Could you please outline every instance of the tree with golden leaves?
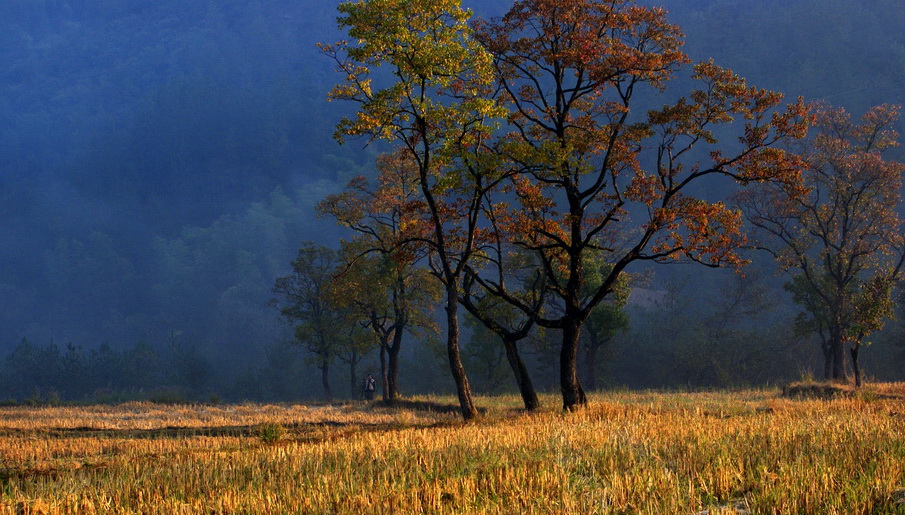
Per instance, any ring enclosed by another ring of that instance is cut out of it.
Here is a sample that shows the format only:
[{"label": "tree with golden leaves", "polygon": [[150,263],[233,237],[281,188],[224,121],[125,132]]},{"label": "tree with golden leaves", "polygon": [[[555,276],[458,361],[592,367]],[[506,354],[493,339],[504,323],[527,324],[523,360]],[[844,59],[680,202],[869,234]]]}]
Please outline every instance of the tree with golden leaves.
[{"label": "tree with golden leaves", "polygon": [[[331,98],[356,102],[360,107],[355,115],[340,122],[336,134],[340,141],[347,137],[361,136],[392,141],[414,169],[421,200],[409,206],[403,226],[411,243],[417,242],[427,247],[430,269],[443,285],[445,296],[447,354],[463,417],[470,420],[478,414],[461,358],[459,346],[459,305],[462,274],[466,265],[477,250],[479,235],[478,219],[482,199],[497,180],[487,173],[495,169],[484,164],[484,143],[493,130],[493,119],[501,113],[491,96],[493,83],[491,57],[473,37],[468,21],[471,13],[462,9],[458,0],[366,0],[339,4],[339,25],[347,30],[352,41],[323,47],[325,52],[334,58],[346,80],[332,90]],[[375,84],[371,70],[379,66],[393,75],[384,88]]]}]

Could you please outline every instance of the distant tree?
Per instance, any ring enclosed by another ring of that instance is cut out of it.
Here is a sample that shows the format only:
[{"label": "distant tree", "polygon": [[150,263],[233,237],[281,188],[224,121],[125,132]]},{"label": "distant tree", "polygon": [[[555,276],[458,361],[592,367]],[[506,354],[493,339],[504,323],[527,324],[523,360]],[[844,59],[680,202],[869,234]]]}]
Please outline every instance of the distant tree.
[{"label": "distant tree", "polygon": [[159,352],[149,343],[144,341],[138,341],[122,354],[123,377],[127,378],[125,382],[130,388],[142,390],[151,389],[161,386],[161,375],[162,370]]},{"label": "distant tree", "polygon": [[400,357],[404,333],[408,333],[420,338],[436,330],[436,325],[432,317],[432,308],[439,294],[437,281],[423,269],[402,265],[386,254],[361,255],[355,248],[360,249],[360,239],[344,244],[342,262],[334,279],[334,301],[336,305],[348,310],[350,322],[368,330],[371,335],[372,346],[375,341],[379,351],[384,402],[391,402],[400,397],[399,385]]},{"label": "distant tree", "polygon": [[172,385],[179,385],[187,388],[197,396],[209,381],[211,374],[211,368],[206,358],[193,343],[183,341],[181,337],[182,331],[171,330],[168,339],[164,362],[165,372],[165,380]]},{"label": "distant tree", "polygon": [[[508,212],[507,240],[538,255],[551,292],[564,308],[559,316],[537,317],[538,325],[561,330],[560,381],[564,409],[570,410],[587,403],[577,373],[582,328],[593,310],[614,292],[626,267],[636,261],[671,262],[682,259],[714,267],[742,263],[735,251],[743,242],[740,214],[721,203],[694,196],[692,188],[720,176],[743,183],[771,180],[796,180],[799,166],[793,155],[775,147],[778,142],[804,135],[807,125],[806,108],[800,100],[780,111],[782,95],[750,86],[740,77],[707,61],[693,66],[693,78],[701,88],[660,109],[637,114],[636,93],[644,89],[659,94],[672,76],[690,61],[679,49],[682,42],[679,28],[666,22],[664,10],[642,6],[631,0],[519,0],[503,18],[478,24],[476,37],[493,56],[496,75],[512,131],[498,147],[503,157],[522,171],[510,183],[518,201]],[[745,120],[739,143],[730,150],[716,148],[715,131],[738,118]],[[612,264],[609,272],[588,296],[584,264],[589,256]],[[485,285],[530,312],[529,307],[487,280]],[[696,162],[693,156],[709,155],[709,162]]]},{"label": "distant tree", "polygon": [[856,384],[861,385],[861,372],[858,362],[858,353],[867,336],[879,330],[893,314],[892,288],[900,280],[905,253],[902,221],[897,212],[901,199],[902,175],[905,165],[884,159],[881,154],[897,145],[897,135],[891,128],[898,117],[899,107],[882,105],[869,110],[858,122],[842,109],[824,106],[817,113],[816,133],[804,147],[803,153],[808,163],[803,190],[795,185],[765,184],[738,197],[749,222],[760,231],[763,246],[773,253],[781,269],[793,276],[787,288],[804,311],[797,324],[819,334],[823,343],[825,378],[846,381],[845,346],[849,346]]},{"label": "distant tree", "polygon": [[306,242],[300,249],[297,258],[292,263],[292,273],[276,279],[273,291],[277,296],[276,302],[283,317],[295,326],[295,341],[303,346],[312,356],[312,361],[321,372],[321,381],[326,400],[332,400],[333,392],[330,383],[330,365],[338,354],[342,353],[352,368],[352,375],[361,349],[360,335],[350,329],[349,312],[333,303],[333,279],[339,263],[337,253],[331,249]]},{"label": "distant tree", "polygon": [[[340,121],[337,137],[363,136],[393,140],[414,168],[421,197],[407,209],[406,227],[412,238],[429,247],[429,266],[445,289],[446,345],[450,370],[454,380],[463,418],[470,419],[477,416],[470,385],[461,360],[458,314],[461,282],[466,265],[476,252],[479,235],[478,218],[482,197],[494,186],[489,174],[498,170],[484,163],[483,145],[491,128],[490,121],[499,114],[490,96],[492,83],[491,58],[471,36],[472,31],[468,24],[469,13],[462,9],[458,0],[367,0],[339,4],[340,24],[355,42],[323,47],[336,61],[346,81],[333,89],[331,98],[353,101],[361,105],[355,117]],[[392,80],[379,90],[372,81],[372,69],[380,66],[390,69]]]},{"label": "distant tree", "polygon": [[6,357],[6,363],[14,396],[27,395],[35,391],[42,391],[46,392],[59,390],[61,381],[61,353],[59,348],[52,340],[48,345],[43,346],[30,342],[27,338],[23,338]]},{"label": "distant tree", "polygon": [[350,396],[355,397],[359,392],[359,387],[357,371],[358,366],[364,358],[374,347],[374,342],[373,335],[360,326],[353,313],[347,312],[347,319],[344,326],[339,330],[341,331],[340,340],[341,344],[336,351],[336,355],[340,360],[349,366],[349,374]]},{"label": "distant tree", "polygon": [[[596,390],[598,386],[597,375],[599,353],[610,345],[616,335],[627,330],[629,326],[629,319],[624,309],[631,290],[630,284],[631,280],[628,274],[622,274],[614,286],[614,291],[609,297],[591,310],[585,323],[585,327],[580,344],[583,355],[586,387],[590,390]],[[591,294],[595,292],[600,283],[610,272],[612,265],[605,262],[585,263],[586,279],[586,291]]]},{"label": "distant tree", "polygon": [[[745,274],[735,274],[718,290],[718,294],[702,303],[696,336],[683,345],[683,351],[674,362],[674,367],[682,369],[683,381],[687,384],[706,386],[732,386],[763,383],[775,377],[770,375],[779,365],[796,363],[791,353],[799,345],[800,339],[787,337],[776,338],[771,334],[787,332],[787,326],[774,310],[778,304],[774,290],[766,285],[767,281],[757,273],[746,270]],[[679,298],[678,309],[688,309],[681,300],[689,298],[687,293]]]},{"label": "distant tree", "polygon": [[470,335],[463,348],[463,362],[469,371],[471,378],[475,380],[476,389],[485,392],[499,392],[503,386],[509,374],[506,358],[506,348],[499,343],[499,337],[485,325],[469,314],[464,317],[464,325],[470,329]]},{"label": "distant tree", "polygon": [[[616,383],[634,388],[656,388],[680,386],[715,388],[736,387],[778,382],[800,373],[803,358],[811,354],[805,341],[789,334],[790,314],[785,310],[767,272],[750,267],[741,274],[727,270],[704,279],[691,270],[680,271],[670,277],[658,279],[658,290],[635,289],[636,297],[626,306],[632,323],[628,332],[614,343],[611,372]],[[702,291],[715,291],[713,295],[701,295]]]},{"label": "distant tree", "polygon": [[420,335],[422,330],[433,330],[432,307],[439,298],[439,284],[416,264],[423,255],[423,246],[406,241],[407,235],[403,225],[406,220],[406,211],[418,197],[417,178],[403,154],[397,153],[379,155],[377,162],[378,175],[374,184],[361,176],[352,179],[343,192],[326,197],[317,207],[320,213],[329,215],[356,233],[354,237],[343,241],[341,256],[343,263],[336,281],[337,301],[357,311],[361,322],[375,334],[380,350],[383,398],[386,403],[399,397],[399,358],[405,331]]}]

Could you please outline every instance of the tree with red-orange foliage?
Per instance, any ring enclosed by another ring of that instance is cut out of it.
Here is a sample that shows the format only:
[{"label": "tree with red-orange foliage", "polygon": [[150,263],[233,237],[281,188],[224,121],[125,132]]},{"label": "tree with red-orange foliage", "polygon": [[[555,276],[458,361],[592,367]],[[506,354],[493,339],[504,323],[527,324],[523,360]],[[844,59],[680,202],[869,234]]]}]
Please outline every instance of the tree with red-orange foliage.
[{"label": "tree with red-orange foliage", "polygon": [[897,145],[897,134],[890,128],[898,117],[899,107],[882,105],[869,110],[857,123],[843,110],[823,106],[817,111],[816,134],[806,142],[802,153],[808,164],[803,183],[804,191],[781,184],[765,184],[738,196],[748,219],[760,232],[762,247],[771,251],[781,269],[793,275],[786,287],[805,311],[798,318],[799,328],[815,332],[820,336],[824,353],[824,374],[826,379],[846,381],[845,348],[848,343],[857,385],[861,383],[858,353],[867,336],[879,330],[893,314],[892,290],[901,277],[905,251],[902,221],[897,212],[901,199],[902,176],[905,165],[884,159],[883,152]]},{"label": "tree with red-orange foliage", "polygon": [[[781,94],[750,86],[740,77],[708,61],[693,66],[692,76],[700,88],[664,107],[644,113],[632,108],[640,91],[663,92],[673,75],[689,65],[689,60],[680,50],[683,34],[666,20],[664,10],[640,5],[630,0],[519,0],[502,19],[477,22],[476,37],[492,56],[502,101],[508,112],[509,133],[496,147],[508,166],[521,171],[508,183],[517,201],[495,203],[496,227],[512,245],[538,253],[549,289],[561,305],[559,316],[537,314],[492,278],[479,278],[486,288],[536,316],[538,325],[561,330],[560,380],[564,409],[571,410],[587,402],[576,371],[581,328],[593,309],[614,292],[619,277],[632,262],[694,261],[712,267],[743,264],[736,251],[745,241],[741,213],[721,203],[693,196],[690,188],[719,177],[743,183],[774,181],[797,184],[801,160],[776,146],[782,141],[805,136],[810,116],[801,99],[783,108]],[[607,276],[589,293],[583,264],[591,256],[612,264]],[[716,128],[725,126],[742,132],[733,148],[717,147]],[[692,161],[692,155],[710,157],[703,162]]]},{"label": "tree with red-orange foliage", "polygon": [[378,341],[384,402],[391,403],[399,397],[399,381],[400,353],[405,332],[419,334],[424,330],[432,330],[435,326],[429,307],[437,302],[439,294],[437,284],[418,264],[426,250],[423,245],[412,243],[412,232],[405,227],[411,217],[411,212],[421,210],[417,171],[403,151],[380,155],[377,160],[377,176],[374,182],[362,176],[354,177],[342,192],[328,196],[317,205],[319,213],[328,215],[354,232],[354,237],[343,240],[340,255],[343,262],[342,271],[334,280],[343,303],[354,307],[364,325],[372,331]]}]

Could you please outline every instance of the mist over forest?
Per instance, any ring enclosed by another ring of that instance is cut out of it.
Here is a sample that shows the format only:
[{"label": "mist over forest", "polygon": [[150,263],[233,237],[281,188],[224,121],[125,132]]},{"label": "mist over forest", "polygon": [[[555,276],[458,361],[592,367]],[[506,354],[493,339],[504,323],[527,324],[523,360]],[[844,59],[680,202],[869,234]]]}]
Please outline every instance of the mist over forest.
[{"label": "mist over forest", "polygon": [[[165,399],[294,400],[321,396],[319,374],[272,302],[275,279],[287,274],[300,246],[307,241],[335,248],[347,233],[330,219],[316,216],[314,205],[358,175],[372,176],[383,144],[351,139],[341,146],[333,140],[335,124],[354,107],[326,100],[329,89],[343,78],[315,45],[344,38],[336,24],[336,3],[312,0],[5,0],[0,11],[0,399],[154,397]],[[681,265],[634,269],[645,279],[626,303],[627,323],[598,356],[598,387],[723,387],[781,382],[822,373],[821,350],[813,337],[795,333],[794,321],[798,311],[768,255],[751,252],[745,273]],[[726,0],[662,0],[687,37],[684,49],[694,61],[712,59],[757,85],[810,101],[825,100],[858,116],[877,103],[905,104],[905,13],[899,0]],[[399,387],[403,393],[452,391],[437,336],[405,337]],[[463,360],[478,392],[513,390],[502,350],[474,325],[463,336]],[[904,328],[894,322],[872,338],[862,357],[867,376],[888,380],[905,380]],[[539,389],[557,389],[556,351],[539,340],[525,352]],[[463,2],[479,16],[499,16],[507,10],[509,1]],[[344,365],[338,361],[331,372],[339,396],[357,396]],[[377,370],[374,351],[358,366],[359,373]],[[897,148],[890,157],[901,161],[905,154]]]}]

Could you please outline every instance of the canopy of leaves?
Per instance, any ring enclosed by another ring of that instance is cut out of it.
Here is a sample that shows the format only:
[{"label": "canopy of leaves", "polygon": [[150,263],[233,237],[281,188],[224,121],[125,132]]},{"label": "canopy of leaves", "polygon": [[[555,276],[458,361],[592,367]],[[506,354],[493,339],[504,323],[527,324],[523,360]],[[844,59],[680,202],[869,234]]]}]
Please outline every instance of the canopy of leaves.
[{"label": "canopy of leaves", "polygon": [[892,313],[891,287],[899,280],[905,252],[902,221],[897,212],[901,197],[903,164],[883,158],[882,153],[896,145],[897,134],[890,128],[898,116],[898,107],[883,105],[871,109],[858,121],[853,121],[845,110],[822,106],[817,114],[816,134],[804,145],[803,152],[808,164],[802,188],[779,184],[765,185],[739,196],[750,222],[760,230],[762,244],[772,249],[780,266],[795,276],[788,289],[793,292],[795,301],[804,307],[810,318],[804,317],[802,324],[820,332],[826,330],[854,343],[878,330]]}]

